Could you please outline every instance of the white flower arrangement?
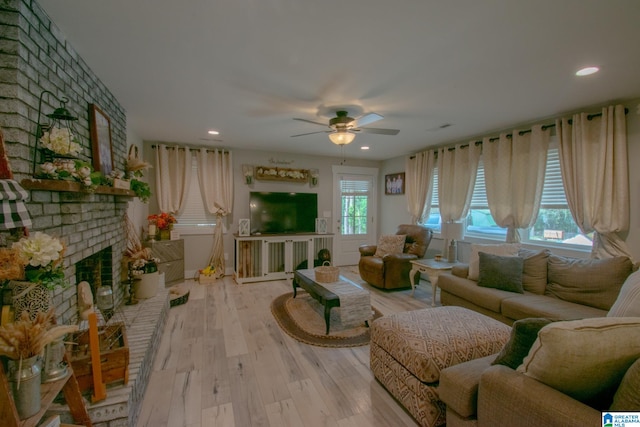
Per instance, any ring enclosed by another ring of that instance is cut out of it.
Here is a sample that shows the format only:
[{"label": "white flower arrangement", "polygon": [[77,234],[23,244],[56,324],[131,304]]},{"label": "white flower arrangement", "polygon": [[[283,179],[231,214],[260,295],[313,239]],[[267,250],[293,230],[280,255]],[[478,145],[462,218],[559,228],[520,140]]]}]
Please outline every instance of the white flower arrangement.
[{"label": "white flower arrangement", "polygon": [[53,162],[46,162],[40,165],[40,176],[51,179],[56,179],[77,181],[90,188],[94,186],[93,177],[94,173],[89,165],[84,162],[67,159],[57,159]]},{"label": "white flower arrangement", "polygon": [[25,277],[27,281],[40,284],[51,290],[58,286],[66,286],[68,283],[65,278],[62,263],[65,248],[60,239],[41,232],[36,232],[30,236],[22,238],[17,242],[13,244],[12,249],[16,250],[21,261],[25,268]]},{"label": "white flower arrangement", "polygon": [[51,263],[61,259],[64,247],[60,240],[45,233],[39,232],[35,232],[32,236],[20,239],[20,241],[14,243],[13,248],[17,249],[22,261],[33,267],[46,267]]},{"label": "white flower arrangement", "polygon": [[69,155],[74,156],[80,153],[82,147],[76,141],[74,136],[68,128],[64,128],[52,127],[49,131],[45,131],[40,140],[42,147],[60,155]]}]

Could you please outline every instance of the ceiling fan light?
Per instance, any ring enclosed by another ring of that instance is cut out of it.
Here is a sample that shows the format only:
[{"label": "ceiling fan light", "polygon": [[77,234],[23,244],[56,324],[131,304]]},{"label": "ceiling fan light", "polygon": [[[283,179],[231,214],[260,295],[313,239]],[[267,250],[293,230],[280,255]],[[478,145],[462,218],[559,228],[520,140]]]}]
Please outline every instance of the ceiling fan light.
[{"label": "ceiling fan light", "polygon": [[346,145],[352,142],[355,138],[355,133],[344,131],[346,132],[334,132],[328,134],[329,138],[334,144],[339,145]]}]

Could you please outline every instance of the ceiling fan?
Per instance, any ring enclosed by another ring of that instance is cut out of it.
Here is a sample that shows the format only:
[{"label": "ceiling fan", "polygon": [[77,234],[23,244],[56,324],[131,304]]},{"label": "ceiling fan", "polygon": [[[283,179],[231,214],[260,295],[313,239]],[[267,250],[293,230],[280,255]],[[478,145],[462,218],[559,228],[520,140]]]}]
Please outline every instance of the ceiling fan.
[{"label": "ceiling fan", "polygon": [[293,118],[296,120],[323,126],[329,127],[329,130],[319,131],[293,135],[290,137],[296,137],[320,133],[328,133],[329,138],[335,145],[345,145],[351,143],[355,137],[355,132],[389,135],[398,135],[399,129],[387,129],[362,127],[380,120],[384,117],[376,113],[368,113],[356,119],[349,117],[347,111],[340,110],[336,112],[336,117],[330,119],[328,124],[300,118]]}]

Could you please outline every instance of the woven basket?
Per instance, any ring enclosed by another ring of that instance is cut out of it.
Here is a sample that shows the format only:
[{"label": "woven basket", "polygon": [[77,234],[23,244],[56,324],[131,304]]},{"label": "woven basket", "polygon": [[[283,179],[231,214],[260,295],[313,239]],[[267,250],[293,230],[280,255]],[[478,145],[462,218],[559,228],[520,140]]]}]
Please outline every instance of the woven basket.
[{"label": "woven basket", "polygon": [[338,281],[339,273],[339,267],[334,267],[329,265],[329,261],[324,261],[323,265],[315,268],[315,281],[322,283],[329,283]]}]

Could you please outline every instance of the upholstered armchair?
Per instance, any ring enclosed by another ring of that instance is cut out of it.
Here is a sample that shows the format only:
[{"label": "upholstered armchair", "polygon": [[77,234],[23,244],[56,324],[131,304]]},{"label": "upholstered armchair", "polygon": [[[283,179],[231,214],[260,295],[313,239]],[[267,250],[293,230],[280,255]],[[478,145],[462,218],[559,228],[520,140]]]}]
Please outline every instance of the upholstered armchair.
[{"label": "upholstered armchair", "polygon": [[432,230],[419,225],[401,224],[394,235],[406,235],[401,252],[382,254],[377,245],[364,245],[359,248],[360,255],[359,272],[362,279],[373,286],[384,289],[390,289],[410,287],[409,273],[412,265],[409,261],[423,258],[433,236]]}]

